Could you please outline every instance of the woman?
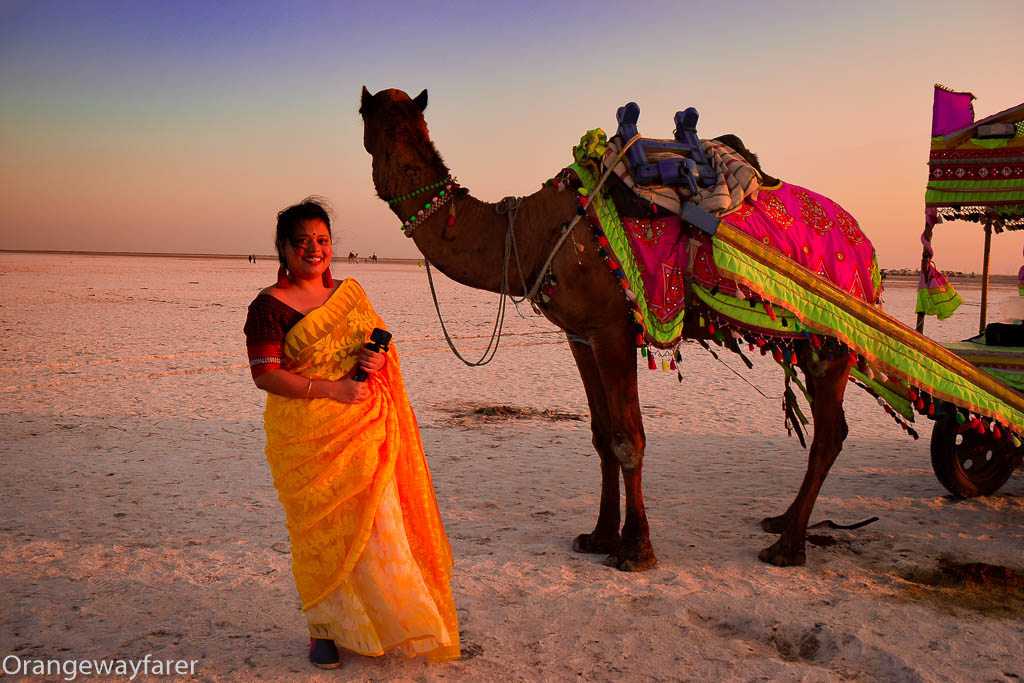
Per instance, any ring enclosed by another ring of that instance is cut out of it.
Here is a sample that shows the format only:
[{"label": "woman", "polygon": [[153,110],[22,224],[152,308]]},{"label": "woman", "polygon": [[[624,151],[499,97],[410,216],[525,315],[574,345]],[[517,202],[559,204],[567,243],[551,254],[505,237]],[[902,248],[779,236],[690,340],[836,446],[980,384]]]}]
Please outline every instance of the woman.
[{"label": "woman", "polygon": [[[364,347],[372,329],[385,326],[354,279],[332,280],[329,268],[332,252],[330,218],[321,201],[311,198],[279,212],[275,242],[281,266],[277,283],[263,290],[250,305],[245,331],[254,384],[268,393],[265,413],[266,453],[278,496],[285,509],[291,543],[293,573],[311,635],[310,662],[324,669],[341,666],[336,645],[363,655],[379,655],[397,646],[408,656],[425,655],[434,661],[459,658],[457,619],[449,584],[452,556],[439,514],[415,418],[406,396],[396,352],[376,353]],[[359,365],[370,375],[363,383],[351,378]]]}]

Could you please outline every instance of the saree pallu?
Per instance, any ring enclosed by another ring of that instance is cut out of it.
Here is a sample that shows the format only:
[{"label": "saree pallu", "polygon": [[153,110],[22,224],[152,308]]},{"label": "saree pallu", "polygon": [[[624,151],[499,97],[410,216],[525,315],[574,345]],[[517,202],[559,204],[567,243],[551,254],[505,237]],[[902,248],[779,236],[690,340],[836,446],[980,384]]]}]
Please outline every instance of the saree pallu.
[{"label": "saree pallu", "polygon": [[[458,623],[450,588],[452,556],[440,517],[415,418],[406,396],[396,351],[392,347],[382,370],[369,376],[367,400],[346,405],[332,399],[297,399],[268,394],[265,416],[266,456],[287,520],[291,544],[293,575],[312,636],[333,639],[338,645],[361,654],[376,655],[397,647],[408,656],[423,654],[436,661],[459,657]],[[340,380],[354,367],[359,352],[374,327],[385,327],[357,282],[347,278],[322,306],[306,315],[285,335],[282,368],[312,379]]]}]

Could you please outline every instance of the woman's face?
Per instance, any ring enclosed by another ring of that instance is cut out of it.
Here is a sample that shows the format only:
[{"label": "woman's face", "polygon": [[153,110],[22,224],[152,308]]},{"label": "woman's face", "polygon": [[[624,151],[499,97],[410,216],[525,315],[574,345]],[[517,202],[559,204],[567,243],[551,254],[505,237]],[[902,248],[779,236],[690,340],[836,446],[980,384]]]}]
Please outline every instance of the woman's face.
[{"label": "woman's face", "polygon": [[319,219],[308,219],[298,225],[285,246],[284,253],[289,272],[294,279],[311,279],[320,277],[325,269],[329,266],[332,255],[331,235],[323,221]]}]

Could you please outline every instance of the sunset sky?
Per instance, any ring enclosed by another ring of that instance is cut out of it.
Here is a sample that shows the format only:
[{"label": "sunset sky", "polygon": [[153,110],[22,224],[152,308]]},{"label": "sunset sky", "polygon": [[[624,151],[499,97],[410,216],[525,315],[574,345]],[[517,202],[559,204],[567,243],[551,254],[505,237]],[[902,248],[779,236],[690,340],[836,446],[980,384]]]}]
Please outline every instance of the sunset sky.
[{"label": "sunset sky", "polygon": [[[1024,6],[1021,0],[901,2],[681,2],[422,2],[96,1],[0,0],[0,248],[207,253],[271,253],[274,216],[279,209],[313,193],[329,198],[337,211],[336,251],[409,258],[418,254],[372,187],[358,110],[360,87],[429,90],[428,123],[434,140],[453,173],[482,200],[530,193],[571,160],[571,148],[589,127],[614,132],[616,108],[631,100],[639,103],[641,133],[669,138],[675,110],[697,106],[702,138],[733,131],[757,152],[767,172],[829,196],[852,213],[875,244],[882,268],[913,267],[919,262],[933,83],[973,92],[978,119],[1024,101],[1019,55]],[[954,223],[937,228],[936,263],[943,270],[981,271],[982,233],[977,224]],[[993,272],[1014,274],[1023,262],[1024,235],[1014,232],[994,238]]]}]

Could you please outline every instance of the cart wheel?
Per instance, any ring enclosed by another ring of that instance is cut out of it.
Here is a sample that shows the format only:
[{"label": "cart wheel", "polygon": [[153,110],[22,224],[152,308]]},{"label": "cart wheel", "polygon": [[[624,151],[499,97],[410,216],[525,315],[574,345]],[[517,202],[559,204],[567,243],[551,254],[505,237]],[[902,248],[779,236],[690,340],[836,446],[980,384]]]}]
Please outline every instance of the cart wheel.
[{"label": "cart wheel", "polygon": [[1008,480],[1021,458],[1021,451],[1006,440],[996,440],[989,431],[980,435],[976,430],[967,428],[967,424],[958,424],[952,414],[948,413],[936,419],[931,438],[930,448],[933,471],[942,485],[955,495],[965,499],[994,493]]}]

